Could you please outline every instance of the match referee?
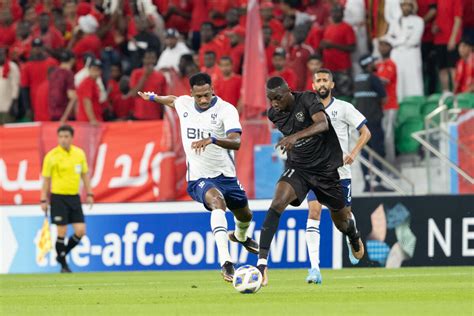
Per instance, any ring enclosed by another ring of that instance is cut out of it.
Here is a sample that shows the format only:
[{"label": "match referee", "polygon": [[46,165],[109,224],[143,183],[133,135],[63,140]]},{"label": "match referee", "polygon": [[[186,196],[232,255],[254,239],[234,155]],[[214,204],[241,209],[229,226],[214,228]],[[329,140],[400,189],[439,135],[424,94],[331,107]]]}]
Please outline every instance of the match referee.
[{"label": "match referee", "polygon": [[[92,208],[93,200],[93,195],[88,174],[88,167],[86,157],[84,151],[76,146],[72,145],[74,133],[74,129],[68,125],[62,125],[57,131],[59,145],[47,153],[44,159],[42,171],[42,175],[44,179],[41,192],[41,208],[46,214],[48,210],[48,193],[51,192],[51,198],[50,202],[52,223],[57,225],[57,232],[58,236],[56,242],[57,260],[61,265],[61,273],[66,273],[71,272],[66,262],[66,256],[80,241],[85,234],[86,227],[84,221],[84,217],[79,193],[80,189],[80,180],[82,177],[87,194],[87,202]],[[65,236],[68,224],[73,224],[74,234],[69,237],[67,245],[65,243]]]}]

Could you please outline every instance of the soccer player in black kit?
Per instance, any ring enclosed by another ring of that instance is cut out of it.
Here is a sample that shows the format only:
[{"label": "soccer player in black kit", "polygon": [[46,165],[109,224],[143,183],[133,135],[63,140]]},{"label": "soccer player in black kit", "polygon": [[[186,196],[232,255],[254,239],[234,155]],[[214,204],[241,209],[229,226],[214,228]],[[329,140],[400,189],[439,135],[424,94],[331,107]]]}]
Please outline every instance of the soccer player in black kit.
[{"label": "soccer player in black kit", "polygon": [[287,161],[286,168],[276,186],[275,194],[262,226],[260,238],[258,268],[262,274],[264,287],[268,283],[267,266],[267,260],[271,243],[279,225],[280,216],[289,204],[297,206],[303,202],[309,190],[313,190],[316,194],[320,203],[330,208],[332,219],[338,230],[347,235],[349,239],[354,257],[361,259],[364,254],[364,247],[352,216],[350,207],[346,207],[337,169],[343,165],[343,156],[337,135],[331,123],[317,94],[309,91],[303,92],[291,92],[285,80],[280,77],[272,77],[266,83],[266,93],[272,107],[268,110],[268,117],[284,136],[276,146],[287,152]]}]

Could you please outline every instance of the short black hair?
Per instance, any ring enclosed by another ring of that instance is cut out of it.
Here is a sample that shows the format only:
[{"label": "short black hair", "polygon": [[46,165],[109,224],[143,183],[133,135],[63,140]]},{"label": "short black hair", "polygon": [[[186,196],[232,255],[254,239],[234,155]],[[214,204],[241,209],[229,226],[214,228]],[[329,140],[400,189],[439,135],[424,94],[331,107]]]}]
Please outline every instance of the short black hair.
[{"label": "short black hair", "polygon": [[155,54],[155,56],[158,56],[158,53],[155,49],[149,48],[145,50],[144,54]]},{"label": "short black hair", "polygon": [[291,8],[299,8],[297,7],[301,6],[301,1],[299,0],[284,0],[284,3],[287,5]]},{"label": "short black hair", "polygon": [[68,125],[61,125],[57,130],[57,134],[59,134],[61,132],[68,132],[72,135],[70,136],[74,136],[74,130],[72,126]]},{"label": "short black hair", "polygon": [[186,62],[190,63],[194,62],[193,57],[193,55],[191,54],[183,54],[182,56],[181,54],[180,60],[184,60]]},{"label": "short black hair", "polygon": [[59,58],[60,62],[68,62],[75,58],[75,55],[70,50],[64,49],[59,54]]},{"label": "short black hair", "polygon": [[189,83],[191,88],[195,86],[202,86],[207,84],[211,85],[212,81],[210,76],[209,75],[205,73],[200,72],[194,75],[189,79]]},{"label": "short black hair", "polygon": [[122,69],[122,65],[120,61],[116,61],[111,63],[111,67],[118,67],[121,71]]},{"label": "short black hair", "polygon": [[308,59],[308,61],[313,60],[318,60],[322,61],[322,56],[320,54],[316,53],[311,55],[310,55]]},{"label": "short black hair", "polygon": [[282,87],[287,87],[288,85],[286,81],[281,77],[277,76],[275,76],[268,79],[266,86],[267,89],[271,90]]},{"label": "short black hair", "polygon": [[460,41],[460,43],[463,43],[470,46],[474,46],[474,41],[471,37],[467,36],[463,36]]},{"label": "short black hair", "polygon": [[315,75],[321,73],[328,74],[332,81],[333,81],[334,75],[333,77],[333,73],[328,69],[326,68],[322,68],[320,69],[317,71],[316,71]]}]

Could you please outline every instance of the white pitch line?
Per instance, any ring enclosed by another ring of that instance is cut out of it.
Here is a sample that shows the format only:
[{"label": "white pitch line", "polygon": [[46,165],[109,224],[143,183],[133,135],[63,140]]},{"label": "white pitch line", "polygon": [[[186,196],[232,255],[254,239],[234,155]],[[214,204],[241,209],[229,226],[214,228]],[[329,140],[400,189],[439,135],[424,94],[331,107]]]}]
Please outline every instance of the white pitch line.
[{"label": "white pitch line", "polygon": [[413,277],[434,276],[473,276],[473,274],[471,273],[457,273],[453,272],[451,273],[429,273],[425,274],[421,273],[413,274],[404,274],[382,275],[357,275],[357,272],[353,275],[347,276],[337,276],[330,278],[333,279],[350,279],[371,278],[402,278]]}]

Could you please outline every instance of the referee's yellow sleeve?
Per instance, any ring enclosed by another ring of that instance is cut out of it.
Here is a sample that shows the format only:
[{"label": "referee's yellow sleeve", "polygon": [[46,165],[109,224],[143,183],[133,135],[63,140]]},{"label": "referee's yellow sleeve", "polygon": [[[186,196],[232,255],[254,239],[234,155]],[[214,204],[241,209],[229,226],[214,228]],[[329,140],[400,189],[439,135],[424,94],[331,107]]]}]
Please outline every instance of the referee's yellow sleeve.
[{"label": "referee's yellow sleeve", "polygon": [[81,171],[82,169],[82,174],[84,174],[88,173],[89,170],[87,162],[86,156],[84,152],[82,152],[82,166]]},{"label": "referee's yellow sleeve", "polygon": [[50,178],[52,174],[51,159],[51,155],[48,153],[45,157],[43,161],[42,174],[43,177],[47,177]]}]

